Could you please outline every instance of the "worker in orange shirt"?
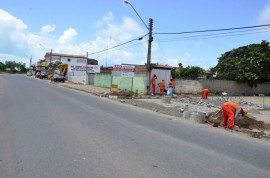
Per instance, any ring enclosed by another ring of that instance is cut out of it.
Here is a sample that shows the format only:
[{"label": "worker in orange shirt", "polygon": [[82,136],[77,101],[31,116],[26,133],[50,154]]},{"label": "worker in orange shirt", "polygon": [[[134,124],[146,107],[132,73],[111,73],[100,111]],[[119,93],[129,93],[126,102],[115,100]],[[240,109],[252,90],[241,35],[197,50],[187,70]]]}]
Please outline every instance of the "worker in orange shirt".
[{"label": "worker in orange shirt", "polygon": [[202,90],[202,99],[207,99],[209,90],[205,88],[205,89]]},{"label": "worker in orange shirt", "polygon": [[162,80],[158,85],[160,88],[160,95],[163,95],[165,90],[165,83],[163,78]]},{"label": "worker in orange shirt", "polygon": [[175,85],[173,79],[174,78],[171,78],[169,83],[169,87],[174,89]]},{"label": "worker in orange shirt", "polygon": [[151,80],[152,88],[152,94],[150,95],[154,95],[156,90],[156,81],[157,77],[156,74],[153,74],[152,81]]},{"label": "worker in orange shirt", "polygon": [[174,91],[175,85],[173,78],[170,78],[170,81],[167,89],[168,93],[166,94],[170,95],[173,95]]},{"label": "worker in orange shirt", "polygon": [[[247,108],[243,108],[240,106],[232,102],[226,102],[222,104],[222,109],[224,117],[224,128],[225,128],[229,127],[230,129],[239,130],[239,127],[234,123],[238,124],[239,116],[240,114],[245,115],[249,112],[248,111]],[[229,125],[228,127],[227,123],[229,119]]]}]

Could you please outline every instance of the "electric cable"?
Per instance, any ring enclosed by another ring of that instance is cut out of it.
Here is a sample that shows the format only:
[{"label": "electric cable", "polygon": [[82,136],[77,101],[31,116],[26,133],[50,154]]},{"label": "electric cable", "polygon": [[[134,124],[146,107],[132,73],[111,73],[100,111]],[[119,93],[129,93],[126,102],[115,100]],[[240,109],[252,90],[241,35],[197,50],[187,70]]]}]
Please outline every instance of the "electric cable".
[{"label": "electric cable", "polygon": [[137,40],[142,40],[145,36],[149,35],[147,34],[143,35],[142,37],[133,39],[129,41],[122,43],[118,45],[116,45],[112,47],[102,50],[92,53],[91,53],[87,55],[91,55],[99,53],[104,52],[108,50],[116,48],[120,46],[122,46],[126,44],[130,43]]},{"label": "electric cable", "polygon": [[[220,33],[211,34],[203,35],[186,36],[182,37],[168,38],[163,38],[155,40],[155,41],[159,41],[161,42],[170,40],[174,40],[174,41],[182,39],[201,39],[214,38],[230,36],[239,36],[247,34],[255,34],[268,32],[270,31],[266,29],[270,29],[270,27],[264,27],[266,28],[256,29],[252,29],[239,31],[235,31]],[[253,31],[257,31],[259,32],[248,33],[244,33],[246,32],[250,32]],[[235,33],[234,35],[224,35],[227,34],[232,34]],[[207,38],[204,38],[205,37]]]},{"label": "electric cable", "polygon": [[203,33],[207,32],[222,31],[237,30],[243,29],[254,28],[269,26],[270,26],[270,24],[267,24],[263,25],[252,26],[238,27],[230,28],[218,29],[202,30],[193,31],[179,32],[158,32],[153,34],[165,35],[163,34],[168,35],[182,34],[195,33]]}]

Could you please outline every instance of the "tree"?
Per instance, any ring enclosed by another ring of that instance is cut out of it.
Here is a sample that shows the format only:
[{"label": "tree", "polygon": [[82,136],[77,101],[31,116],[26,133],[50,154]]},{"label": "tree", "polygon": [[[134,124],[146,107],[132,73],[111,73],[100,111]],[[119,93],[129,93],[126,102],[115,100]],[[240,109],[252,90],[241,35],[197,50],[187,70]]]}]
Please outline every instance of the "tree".
[{"label": "tree", "polygon": [[237,48],[223,54],[220,56],[217,66],[213,68],[217,71],[217,77],[222,79],[239,81],[244,82],[251,86],[257,86],[258,79],[263,81],[269,79],[270,79],[270,49],[269,42],[263,41],[259,44],[253,44]]},{"label": "tree", "polygon": [[60,68],[60,64],[62,64],[62,62],[60,61],[56,61],[51,63],[51,67],[53,70],[58,69]]},{"label": "tree", "polygon": [[27,65],[24,63],[18,62],[20,63],[18,63],[14,61],[6,61],[5,66],[5,67],[10,69],[9,72],[14,73],[26,73],[27,70],[25,66]]},{"label": "tree", "polygon": [[6,65],[4,63],[0,62],[0,72],[4,72],[6,68]]},{"label": "tree", "polygon": [[191,78],[193,78],[194,79],[199,77],[203,75],[203,69],[197,66],[186,66],[188,67],[176,70],[176,73],[175,71],[176,76]]}]

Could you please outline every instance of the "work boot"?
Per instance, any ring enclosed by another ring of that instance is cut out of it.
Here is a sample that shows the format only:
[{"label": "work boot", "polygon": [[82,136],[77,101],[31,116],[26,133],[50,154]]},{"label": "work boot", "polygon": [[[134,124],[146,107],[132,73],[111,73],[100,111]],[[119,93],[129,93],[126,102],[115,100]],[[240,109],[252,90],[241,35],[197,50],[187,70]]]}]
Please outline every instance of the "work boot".
[{"label": "work boot", "polygon": [[232,128],[229,129],[236,131],[240,131],[240,130],[239,126],[236,125]]}]

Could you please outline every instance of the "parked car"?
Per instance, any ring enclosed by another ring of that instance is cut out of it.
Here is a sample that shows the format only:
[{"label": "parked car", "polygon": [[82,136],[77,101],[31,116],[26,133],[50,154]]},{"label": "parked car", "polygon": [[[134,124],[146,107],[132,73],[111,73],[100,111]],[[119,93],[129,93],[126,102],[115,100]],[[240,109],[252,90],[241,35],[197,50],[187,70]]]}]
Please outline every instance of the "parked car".
[{"label": "parked car", "polygon": [[46,70],[42,70],[40,74],[40,79],[47,78],[48,78],[48,71]]},{"label": "parked car", "polygon": [[51,78],[51,82],[63,82],[64,84],[65,80],[65,76],[60,74],[54,74]]},{"label": "parked car", "polygon": [[30,71],[29,71],[25,74],[28,76],[32,76],[32,72]]}]

